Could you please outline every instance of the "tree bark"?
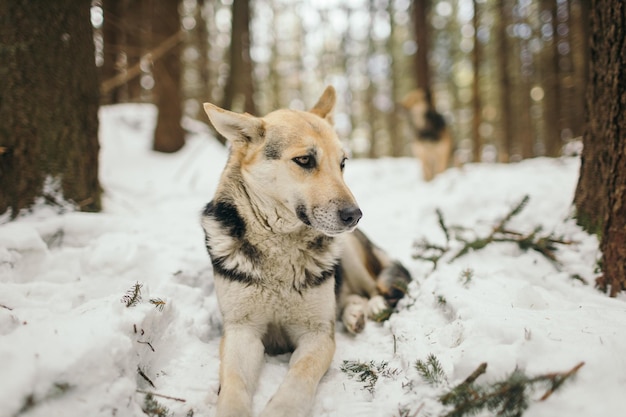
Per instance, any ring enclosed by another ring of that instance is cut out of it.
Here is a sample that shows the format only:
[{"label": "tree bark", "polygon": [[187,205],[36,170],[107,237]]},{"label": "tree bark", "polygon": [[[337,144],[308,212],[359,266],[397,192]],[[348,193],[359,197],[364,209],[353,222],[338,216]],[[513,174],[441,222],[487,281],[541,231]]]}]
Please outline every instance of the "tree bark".
[{"label": "tree bark", "polygon": [[595,0],[591,9],[590,85],[587,91],[586,102],[588,118],[583,140],[584,147],[581,160],[581,170],[574,201],[577,211],[577,221],[587,231],[598,234],[600,238],[600,248],[603,254],[602,265],[603,276],[596,282],[603,290],[610,290],[610,295],[614,296],[626,287],[626,104],[626,51],[626,4],[608,0]]},{"label": "tree bark", "polygon": [[500,155],[500,162],[509,162],[513,151],[513,145],[514,131],[512,121],[512,84],[509,72],[511,68],[509,64],[509,40],[506,29],[508,25],[510,17],[505,0],[498,0],[497,7],[500,13],[498,25],[498,57],[500,76],[500,102],[501,110],[500,121],[502,128],[503,136]]},{"label": "tree bark", "polygon": [[481,162],[482,144],[482,138],[480,132],[480,126],[482,122],[482,106],[480,82],[481,75],[480,70],[482,58],[482,47],[478,36],[480,23],[480,17],[478,4],[477,0],[473,0],[473,9],[474,13],[473,20],[474,30],[472,58],[473,68],[472,99],[472,111],[473,115],[472,120],[473,162]]},{"label": "tree bark", "polygon": [[[181,44],[179,38],[173,47],[159,59],[154,60],[153,74],[155,82],[154,90],[155,102],[158,108],[157,122],[154,135],[153,148],[156,151],[169,153],[176,152],[184,146],[185,142],[184,131],[181,125],[182,113],[181,74]],[[180,21],[178,9],[178,1],[154,1],[153,6],[152,20],[153,24],[153,42],[155,47],[166,41],[176,37],[180,30]]]},{"label": "tree bark", "polygon": [[[232,34],[230,50],[230,70],[228,80],[225,89],[223,108],[238,111],[244,111],[252,114],[256,114],[256,110],[253,99],[254,90],[252,61],[250,55],[250,35],[249,31],[250,11],[249,0],[234,0],[232,7]],[[241,108],[233,108],[238,102],[242,102]]]},{"label": "tree bark", "polygon": [[89,2],[79,5],[70,0],[47,2],[24,0],[16,2],[0,2],[0,80],[0,201],[0,213],[10,212],[11,217],[17,216],[20,210],[29,208],[41,196],[53,197],[44,188],[44,183],[56,183],[63,199],[74,202],[82,211],[100,211],[100,190],[98,182],[98,110],[99,96]]},{"label": "tree bark", "polygon": [[415,64],[417,87],[422,89],[427,92],[427,96],[430,97],[431,88],[430,71],[428,57],[430,49],[430,38],[428,29],[430,26],[428,23],[428,16],[430,0],[413,0],[413,24],[415,33],[415,37],[418,47],[415,57]]},{"label": "tree bark", "polygon": [[[112,79],[120,73],[119,63],[121,48],[124,42],[124,36],[121,25],[121,17],[123,13],[123,0],[104,0],[103,4],[104,20],[102,29],[103,35],[103,64],[100,70],[101,77],[101,81]],[[116,104],[122,101],[120,87],[116,87],[107,93],[101,95],[102,104]]]}]

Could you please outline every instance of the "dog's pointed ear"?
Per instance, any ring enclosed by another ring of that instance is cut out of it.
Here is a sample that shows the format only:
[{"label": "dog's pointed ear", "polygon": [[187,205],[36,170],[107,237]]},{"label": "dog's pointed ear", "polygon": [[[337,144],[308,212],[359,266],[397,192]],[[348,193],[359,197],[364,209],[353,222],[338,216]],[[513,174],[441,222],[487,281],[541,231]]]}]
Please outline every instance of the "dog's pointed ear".
[{"label": "dog's pointed ear", "polygon": [[239,141],[248,142],[252,142],[264,136],[264,125],[262,120],[249,114],[241,114],[222,109],[210,103],[204,103],[204,109],[215,129],[227,139],[234,142]]},{"label": "dog's pointed ear", "polygon": [[329,85],[325,90],[315,105],[310,111],[311,112],[325,119],[330,123],[333,123],[332,115],[332,111],[335,105],[336,101],[336,93],[334,87]]}]

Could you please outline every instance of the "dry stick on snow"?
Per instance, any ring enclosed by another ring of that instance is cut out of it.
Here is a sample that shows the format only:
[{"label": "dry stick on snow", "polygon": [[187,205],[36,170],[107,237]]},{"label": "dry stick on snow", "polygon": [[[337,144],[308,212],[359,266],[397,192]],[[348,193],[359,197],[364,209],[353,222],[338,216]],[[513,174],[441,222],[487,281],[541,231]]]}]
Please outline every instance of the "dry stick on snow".
[{"label": "dry stick on snow", "polygon": [[147,391],[137,389],[136,392],[142,394],[151,395],[157,397],[163,398],[180,402],[186,402],[186,400],[181,398],[173,397],[165,395]]},{"label": "dry stick on snow", "polygon": [[145,374],[138,365],[137,370],[138,374],[145,380],[154,388],[156,388],[154,384],[146,374]]},{"label": "dry stick on snow", "polygon": [[148,345],[153,352],[155,352],[155,350],[153,346],[152,346],[150,342],[139,341],[138,339],[137,343],[144,344]]},{"label": "dry stick on snow", "polygon": [[554,391],[560,387],[566,380],[576,374],[581,367],[584,366],[585,362],[581,362],[565,373],[554,373],[545,375],[552,383],[551,387],[540,399],[540,401],[543,401],[550,397]]},{"label": "dry stick on snow", "polygon": [[141,64],[144,58],[149,59],[154,62],[161,58],[163,56],[182,41],[183,37],[183,31],[180,31],[168,38],[159,45],[142,56],[139,62],[125,71],[101,83],[100,90],[101,94],[106,94],[115,88],[120,86],[126,83],[130,80],[138,76],[142,73]]}]

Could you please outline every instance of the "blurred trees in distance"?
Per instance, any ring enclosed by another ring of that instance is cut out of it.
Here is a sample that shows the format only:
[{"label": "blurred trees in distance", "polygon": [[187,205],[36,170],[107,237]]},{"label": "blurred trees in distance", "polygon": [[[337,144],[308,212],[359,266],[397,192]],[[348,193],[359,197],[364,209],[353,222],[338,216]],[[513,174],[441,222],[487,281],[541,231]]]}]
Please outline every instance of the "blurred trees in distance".
[{"label": "blurred trees in distance", "polygon": [[417,87],[431,90],[435,104],[451,126],[456,144],[457,161],[515,161],[534,156],[559,156],[563,146],[582,136],[585,121],[584,96],[588,81],[590,0],[328,0],[322,1],[268,0],[181,0],[178,5],[181,44],[155,59],[155,50],[167,40],[161,27],[167,23],[156,12],[159,0],[95,0],[92,8],[99,65],[103,82],[138,68],[126,81],[103,95],[103,104],[130,101],[156,102],[160,85],[156,61],[167,58],[180,60],[180,100],[168,100],[169,105],[181,104],[183,114],[206,121],[201,104],[208,101],[236,111],[262,115],[280,107],[303,109],[310,107],[327,84],[333,84],[340,95],[335,120],[337,131],[356,157],[402,156],[410,154],[411,135],[400,102],[405,94]]}]

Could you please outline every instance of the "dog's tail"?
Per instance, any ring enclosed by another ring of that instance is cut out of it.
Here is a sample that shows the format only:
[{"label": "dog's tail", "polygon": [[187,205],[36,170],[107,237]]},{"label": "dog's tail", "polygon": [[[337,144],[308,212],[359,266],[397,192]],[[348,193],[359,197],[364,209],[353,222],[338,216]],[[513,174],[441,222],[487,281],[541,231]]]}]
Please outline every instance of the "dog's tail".
[{"label": "dog's tail", "polygon": [[382,295],[391,307],[395,307],[399,300],[404,297],[408,290],[408,284],[411,282],[412,278],[408,270],[398,261],[393,259],[384,251],[373,243],[360,229],[356,229],[353,234],[362,250],[362,257],[365,267],[369,274],[375,281],[377,292]]},{"label": "dog's tail", "polygon": [[395,307],[399,300],[402,299],[408,290],[408,285],[412,279],[408,270],[398,261],[392,261],[389,265],[381,270],[376,279],[376,283],[378,290],[391,307]]}]

